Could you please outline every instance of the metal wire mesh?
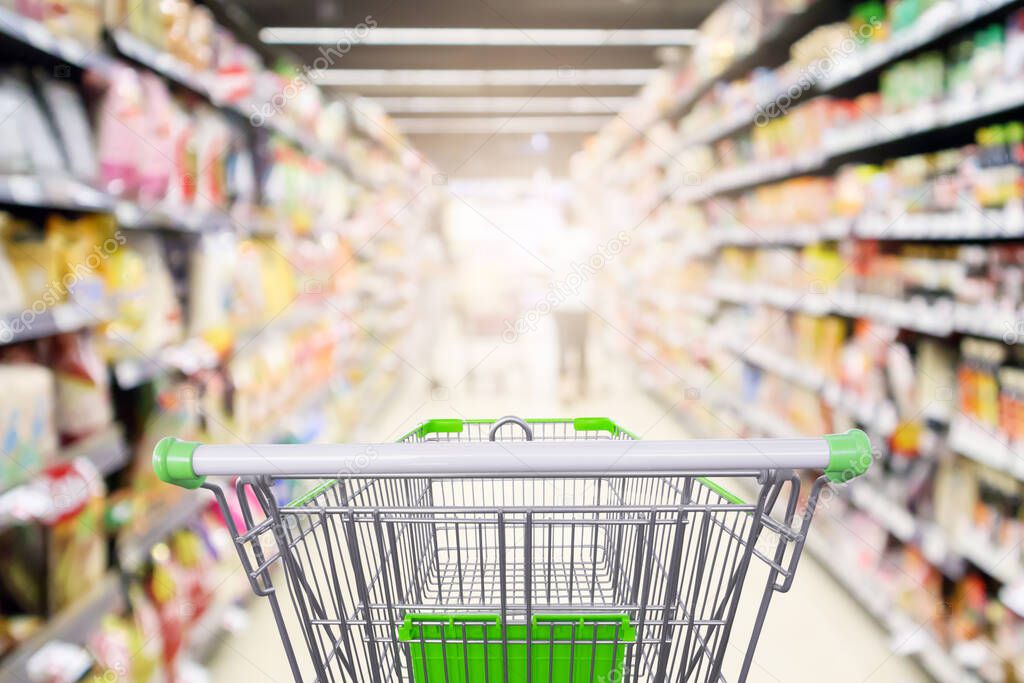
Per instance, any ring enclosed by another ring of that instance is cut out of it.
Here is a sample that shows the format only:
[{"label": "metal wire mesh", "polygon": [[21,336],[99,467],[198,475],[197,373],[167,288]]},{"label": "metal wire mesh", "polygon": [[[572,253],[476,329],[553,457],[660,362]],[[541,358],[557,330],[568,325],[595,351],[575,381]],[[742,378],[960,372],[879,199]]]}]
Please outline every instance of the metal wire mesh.
[{"label": "metal wire mesh", "polygon": [[[762,603],[790,577],[796,565],[785,562],[787,547],[803,541],[791,526],[797,486],[778,476],[762,487],[755,503],[740,503],[706,480],[694,477],[634,476],[574,477],[365,477],[349,474],[329,479],[299,506],[277,508],[265,481],[249,481],[268,519],[260,524],[247,518],[249,533],[236,534],[255,588],[274,591],[270,569],[280,563],[294,625],[278,620],[297,681],[466,681],[464,674],[445,668],[443,679],[413,672],[409,646],[398,638],[399,628],[409,614],[448,615],[457,621],[469,615],[496,615],[500,624],[530,624],[539,615],[627,615],[637,632],[636,643],[614,641],[625,652],[624,681],[723,681],[722,664],[745,575],[752,558],[770,568]],[[572,421],[532,422],[533,439],[630,438],[624,431],[575,432]],[[484,440],[493,427],[490,423],[466,423],[462,432],[408,436],[410,440]],[[521,425],[510,423],[496,429],[497,438],[526,438]],[[307,653],[310,675],[300,679],[295,652]],[[781,503],[786,512],[779,523],[763,513]],[[597,672],[576,671],[572,681],[596,681]],[[752,653],[762,616],[747,646]],[[500,645],[507,657],[511,642],[506,635]]]}]

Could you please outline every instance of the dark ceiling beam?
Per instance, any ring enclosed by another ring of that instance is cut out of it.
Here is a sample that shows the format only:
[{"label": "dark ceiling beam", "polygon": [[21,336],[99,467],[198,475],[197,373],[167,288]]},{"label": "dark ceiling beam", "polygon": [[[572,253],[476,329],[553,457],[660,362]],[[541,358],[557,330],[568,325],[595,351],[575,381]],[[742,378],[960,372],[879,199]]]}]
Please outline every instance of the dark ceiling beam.
[{"label": "dark ceiling beam", "polygon": [[[332,62],[332,68],[376,68],[399,69],[427,68],[440,69],[465,68],[467,64],[480,69],[516,68],[521,69],[555,69],[566,66],[578,68],[651,68],[658,64],[656,49],[648,47],[616,47],[594,48],[566,47],[489,47],[443,46],[420,47],[402,46],[369,46],[356,44]],[[289,50],[304,64],[313,65],[321,55],[318,46],[289,46]]]},{"label": "dark ceiling beam", "polygon": [[714,0],[583,0],[396,0],[382,2],[378,0],[305,0],[300,3],[275,0],[246,0],[245,5],[263,26],[355,26],[370,16],[380,25],[398,27],[537,28],[694,28],[718,2]]}]

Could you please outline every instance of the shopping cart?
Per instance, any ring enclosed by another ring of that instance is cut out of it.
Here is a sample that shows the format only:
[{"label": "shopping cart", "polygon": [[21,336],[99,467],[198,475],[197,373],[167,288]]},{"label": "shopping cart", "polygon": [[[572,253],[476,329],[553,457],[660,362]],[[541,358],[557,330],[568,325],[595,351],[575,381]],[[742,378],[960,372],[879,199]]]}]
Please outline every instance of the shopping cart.
[{"label": "shopping cart", "polygon": [[[772,595],[790,588],[819,493],[827,481],[844,482],[864,472],[872,461],[869,440],[860,430],[818,438],[672,441],[641,441],[608,419],[530,420],[508,417],[496,421],[431,420],[389,445],[202,445],[165,438],[154,451],[154,467],[163,481],[212,491],[221,506],[254,592],[269,599],[295,681],[496,682],[725,681],[725,668],[739,669],[729,680],[745,680]],[[760,591],[752,606],[751,631],[731,668],[726,656],[744,585],[755,581]],[[281,479],[313,480],[309,493],[279,506],[272,484]],[[234,525],[223,488],[207,477],[234,475],[244,528]],[[794,468],[825,471],[805,492],[803,518],[797,514],[802,489]],[[754,490],[749,503],[720,485],[725,480]],[[291,609],[282,609],[282,590]]]}]

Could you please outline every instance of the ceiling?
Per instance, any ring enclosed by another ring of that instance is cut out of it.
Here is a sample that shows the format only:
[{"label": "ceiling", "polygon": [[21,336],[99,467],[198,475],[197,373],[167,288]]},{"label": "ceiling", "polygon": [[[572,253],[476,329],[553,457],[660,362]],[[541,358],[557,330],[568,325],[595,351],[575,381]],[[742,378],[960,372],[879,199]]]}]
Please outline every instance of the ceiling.
[{"label": "ceiling", "polygon": [[[367,0],[243,0],[252,23],[259,27],[354,27],[366,22],[385,28],[602,29],[667,29],[696,28],[718,0],[468,0],[394,0],[382,2]],[[595,126],[621,108],[622,97],[636,94],[638,85],[582,84],[558,75],[593,70],[653,69],[659,66],[657,48],[629,46],[464,46],[356,45],[333,64],[333,69],[428,70],[442,69],[503,70],[550,70],[554,77],[533,85],[418,86],[397,84],[383,75],[372,83],[355,86],[325,86],[328,93],[365,95],[371,97],[500,97],[524,103],[546,97],[588,98],[600,103],[576,114],[560,109],[553,115],[586,117]],[[543,141],[525,130],[530,124],[522,121],[516,132],[436,133],[409,133],[410,140],[443,172],[452,177],[530,176],[542,167],[556,177],[568,175],[568,158],[592,131],[563,130],[592,124],[579,122],[569,125],[550,123],[552,114],[544,113],[546,121],[534,120],[540,129],[548,125],[561,131],[545,131]],[[391,113],[400,122],[409,117],[497,118],[504,122],[517,111],[434,113],[428,109],[417,113]],[[301,64],[311,64],[320,53],[317,45],[274,46],[289,53]],[[430,123],[418,121],[418,131]]]}]

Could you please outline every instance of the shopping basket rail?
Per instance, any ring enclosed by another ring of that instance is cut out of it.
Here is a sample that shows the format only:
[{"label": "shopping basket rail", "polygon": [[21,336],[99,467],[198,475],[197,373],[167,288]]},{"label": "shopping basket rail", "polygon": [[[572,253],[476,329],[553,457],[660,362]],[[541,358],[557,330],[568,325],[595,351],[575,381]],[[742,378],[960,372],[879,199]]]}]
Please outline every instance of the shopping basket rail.
[{"label": "shopping basket rail", "polygon": [[857,429],[844,433],[811,438],[773,439],[718,439],[675,441],[540,441],[407,443],[280,445],[206,445],[169,437],[160,441],[153,453],[154,468],[161,480],[187,488],[199,488],[207,476],[230,475],[287,478],[317,477],[356,473],[362,476],[467,475],[503,476],[528,474],[565,475],[616,473],[748,475],[762,471],[784,469],[820,469],[832,482],[845,482],[867,471],[872,459],[871,446],[865,433]]}]

